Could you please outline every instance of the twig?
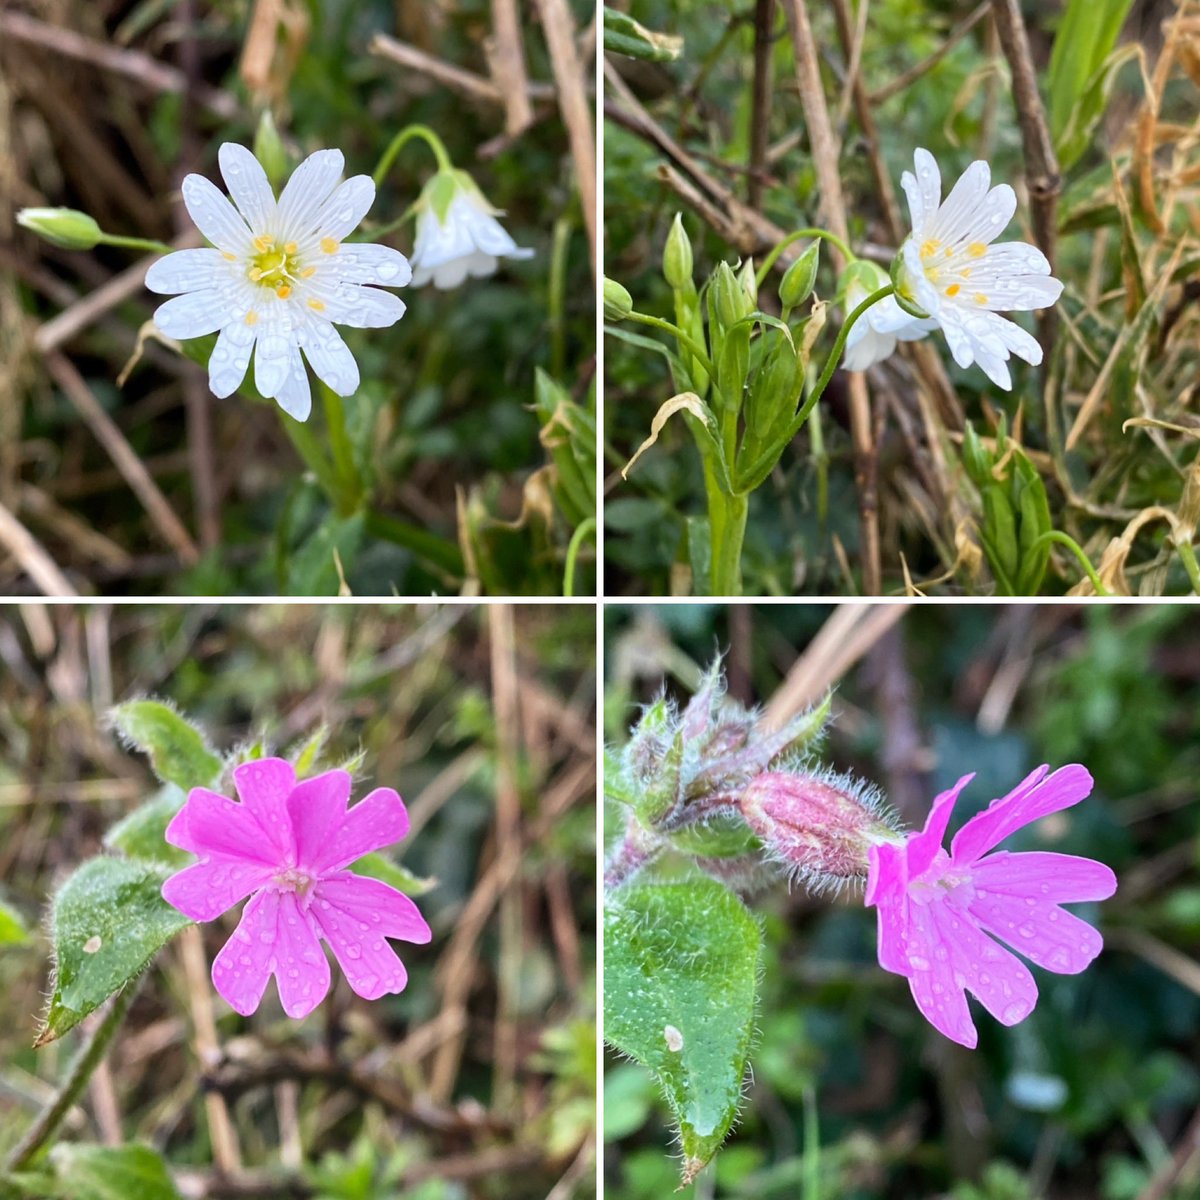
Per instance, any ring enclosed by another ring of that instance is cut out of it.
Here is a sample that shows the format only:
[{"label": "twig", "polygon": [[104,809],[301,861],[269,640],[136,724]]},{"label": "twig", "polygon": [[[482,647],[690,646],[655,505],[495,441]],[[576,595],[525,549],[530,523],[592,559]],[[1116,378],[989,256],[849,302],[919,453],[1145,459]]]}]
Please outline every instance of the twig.
[{"label": "twig", "polygon": [[597,270],[596,159],[594,129],[595,119],[588,102],[584,84],[584,72],[576,52],[574,20],[566,0],[537,0],[556,86],[559,109],[566,127],[572,153],[593,271]]},{"label": "twig", "polygon": [[266,89],[270,79],[270,70],[275,51],[277,32],[281,14],[281,0],[256,0],[244,42],[239,71],[247,87],[253,92],[261,93]]},{"label": "twig", "polygon": [[529,96],[520,21],[516,0],[492,0],[492,37],[487,46],[487,54],[494,82],[502,95],[505,109],[505,133],[510,138],[514,138],[524,131],[534,120]]},{"label": "twig", "polygon": [[[0,33],[15,40],[37,45],[69,58],[124,75],[152,91],[179,94],[185,90],[186,80],[181,71],[161,63],[139,51],[111,46],[84,36],[69,29],[46,24],[20,12],[0,12]],[[206,86],[197,89],[196,99],[217,116],[226,121],[238,116],[238,105],[234,95]]]},{"label": "twig", "polygon": [[0,542],[13,556],[43,595],[61,597],[73,597],[78,594],[47,552],[10,510],[0,502]]},{"label": "twig", "polygon": [[930,70],[956,46],[985,15],[991,5],[991,0],[984,0],[947,36],[931,54],[887,84],[868,94],[872,105],[878,106],[894,95],[907,89],[919,78]]},{"label": "twig", "polygon": [[73,364],[58,352],[45,356],[48,371],[95,434],[144,506],[153,523],[186,565],[193,565],[199,558],[197,547],[121,431],[100,405]]},{"label": "twig", "polygon": [[1139,1195],[1138,1200],[1166,1200],[1177,1184],[1195,1184],[1200,1174],[1200,1109],[1197,1109],[1171,1158],[1157,1169],[1146,1187]]},{"label": "twig", "polygon": [[775,0],[756,0],[754,27],[755,36],[750,135],[747,201],[751,208],[757,209],[761,206],[771,111],[772,87],[773,31],[775,7]]}]

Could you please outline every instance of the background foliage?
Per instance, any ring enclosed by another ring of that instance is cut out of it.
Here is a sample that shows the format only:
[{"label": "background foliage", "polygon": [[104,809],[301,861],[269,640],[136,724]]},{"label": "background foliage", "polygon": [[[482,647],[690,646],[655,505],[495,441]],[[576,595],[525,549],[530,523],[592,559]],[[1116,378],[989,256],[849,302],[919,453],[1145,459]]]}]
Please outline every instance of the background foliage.
[{"label": "background foliage", "polygon": [[[876,965],[874,913],[863,909],[861,892],[817,898],[778,882],[750,904],[762,918],[765,940],[757,1039],[740,1123],[725,1147],[684,1196],[875,1200],[899,1196],[974,1200],[1190,1200],[1200,1183],[1195,1137],[1200,1119],[1200,972],[1200,808],[1193,786],[1200,752],[1200,625],[1189,607],[996,607],[833,610],[823,606],[684,606],[606,609],[606,733],[619,746],[642,704],[661,691],[686,700],[717,649],[724,649],[732,697],[794,709],[837,685],[825,761],[881,785],[909,828],[923,824],[932,796],[969,771],[979,773],[958,804],[952,830],[1041,763],[1085,762],[1097,781],[1089,800],[1012,838],[1013,849],[1062,849],[1107,861],[1121,882],[1113,900],[1078,910],[1104,932],[1107,949],[1086,973],[1072,978],[1035,970],[1041,998],[1031,1018],[1009,1030],[979,1012],[980,1048],[969,1052],[940,1037],[920,1016],[904,983]],[[606,1194],[622,1200],[653,1200],[677,1185],[679,1166],[667,1144],[669,1114],[645,1069],[613,1057],[605,1079]]]},{"label": "background foliage", "polygon": [[[132,853],[142,824],[124,818],[160,789],[142,756],[123,750],[105,717],[113,702],[153,691],[202,724],[213,746],[225,753],[258,737],[281,749],[328,724],[327,761],[360,760],[353,795],[386,783],[406,797],[414,832],[389,854],[433,886],[417,900],[434,933],[430,946],[398,945],[411,977],[406,992],[368,1004],[338,978],[326,1002],[305,1021],[286,1020],[272,989],[251,1019],[239,1018],[212,991],[207,968],[233,927],[234,915],[202,927],[203,960],[189,963],[185,937],[174,940],[152,965],[103,1066],[38,1170],[73,1200],[239,1197],[440,1200],[585,1198],[594,1194],[595,1013],[594,616],[588,608],[119,607],[0,610],[0,1163],[53,1092],[90,1023],[37,1050],[31,1049],[48,987],[48,943],[38,921],[52,891],[81,861],[116,844]],[[199,1033],[207,1014],[216,1017],[216,1042],[208,1047]],[[216,1126],[232,1125],[232,1151]]]}]

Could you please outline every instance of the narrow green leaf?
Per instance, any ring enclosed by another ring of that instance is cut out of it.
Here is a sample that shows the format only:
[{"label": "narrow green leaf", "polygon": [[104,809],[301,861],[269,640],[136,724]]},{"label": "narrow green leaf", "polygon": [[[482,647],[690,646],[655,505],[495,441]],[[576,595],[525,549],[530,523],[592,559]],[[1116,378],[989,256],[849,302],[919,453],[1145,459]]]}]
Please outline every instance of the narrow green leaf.
[{"label": "narrow green leaf", "polygon": [[305,778],[315,773],[321,761],[321,755],[329,736],[329,726],[323,722],[315,731],[288,751],[287,757],[292,763],[298,778]]},{"label": "narrow green leaf", "polygon": [[711,880],[697,878],[674,884],[626,886],[607,902],[605,913],[605,1035],[616,1048],[646,1066],[657,1080],[676,1121],[684,1158],[684,1181],[688,1181],[713,1157],[730,1130],[738,1109],[753,1033],[761,932],[753,917],[733,892]]},{"label": "narrow green leaf", "polygon": [[376,879],[389,885],[408,896],[422,896],[437,886],[437,878],[419,876],[394,861],[379,853],[370,853],[351,865],[350,870],[360,875]]},{"label": "narrow green leaf", "polygon": [[113,993],[140,974],[158,950],[191,922],[162,899],[161,886],[175,869],[168,864],[100,856],[84,863],[65,883],[53,901],[52,932],[56,962],[55,989],[36,1046],[57,1039],[102,1004]]},{"label": "narrow green leaf", "polygon": [[191,855],[165,842],[165,829],[185,803],[186,793],[178,787],[169,783],[153,795],[151,799],[132,811],[110,828],[104,839],[106,848],[119,851],[131,858],[142,859],[169,864],[182,865],[190,861]]},{"label": "narrow green leaf", "polygon": [[50,1159],[55,1170],[58,1194],[76,1200],[179,1200],[179,1194],[160,1155],[148,1146],[136,1144],[114,1147],[60,1142],[51,1152]]},{"label": "narrow green leaf", "polygon": [[222,770],[222,761],[207,744],[201,732],[166,704],[151,700],[138,700],[125,703],[112,710],[112,722],[124,739],[147,755],[154,771],[163,782],[174,784],[186,791],[198,786],[214,786],[219,780]]},{"label": "narrow green leaf", "polygon": [[672,61],[679,58],[683,51],[684,39],[679,36],[654,32],[645,28],[626,14],[609,7],[604,6],[604,51],[616,53],[646,61],[659,62]]},{"label": "narrow green leaf", "polygon": [[349,572],[358,553],[364,533],[364,516],[361,512],[345,518],[331,512],[292,555],[288,565],[287,594],[295,596],[337,595],[342,582],[342,575]]}]

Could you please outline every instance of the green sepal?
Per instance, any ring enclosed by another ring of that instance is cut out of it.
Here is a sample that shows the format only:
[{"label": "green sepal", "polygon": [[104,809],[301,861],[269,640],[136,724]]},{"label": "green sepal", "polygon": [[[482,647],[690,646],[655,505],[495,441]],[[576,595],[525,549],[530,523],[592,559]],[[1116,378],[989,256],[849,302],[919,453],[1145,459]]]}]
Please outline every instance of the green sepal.
[{"label": "green sepal", "polygon": [[123,739],[147,756],[156,775],[166,783],[174,784],[186,791],[198,786],[213,787],[219,783],[223,767],[222,760],[208,745],[202,733],[165,703],[151,700],[135,700],[116,706],[110,713],[111,722]]}]

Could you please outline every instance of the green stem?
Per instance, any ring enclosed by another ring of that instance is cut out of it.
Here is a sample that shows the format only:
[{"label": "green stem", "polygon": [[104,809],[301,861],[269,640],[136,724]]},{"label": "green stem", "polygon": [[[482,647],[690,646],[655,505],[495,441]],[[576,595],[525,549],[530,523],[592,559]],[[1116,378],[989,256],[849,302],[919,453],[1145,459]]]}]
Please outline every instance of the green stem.
[{"label": "green stem", "polygon": [[1187,573],[1194,593],[1200,596],[1200,566],[1198,566],[1194,550],[1190,542],[1176,542],[1176,549]]},{"label": "green stem", "polygon": [[320,386],[326,419],[338,493],[341,499],[339,516],[347,516],[358,508],[365,491],[354,460],[352,445],[346,427],[344,406],[341,397],[322,382]]},{"label": "green stem", "polygon": [[371,534],[407,548],[448,575],[458,579],[463,577],[464,567],[461,551],[453,542],[404,521],[369,510],[365,517],[365,528]]},{"label": "green stem", "polygon": [[594,517],[589,517],[578,526],[571,537],[567,550],[564,571],[563,597],[574,597],[574,580],[576,561],[584,540],[589,535],[594,535],[596,528],[596,521]]},{"label": "green stem", "polygon": [[804,1200],[820,1200],[821,1190],[819,1117],[815,1089],[810,1086],[805,1086],[802,1092],[804,1140],[803,1158],[804,1168]]},{"label": "green stem", "polygon": [[711,564],[710,569],[710,595],[714,597],[735,597],[742,595],[741,558],[748,513],[748,495],[730,495],[722,491],[716,481],[715,473],[706,470],[706,482],[709,510]]},{"label": "green stem", "polygon": [[144,250],[156,253],[168,254],[174,252],[176,248],[157,240],[123,236],[104,233],[99,240],[99,244]]},{"label": "green stem", "polygon": [[286,414],[280,413],[281,421],[286,433],[302,459],[337,510],[341,513],[345,505],[339,475],[324,455],[315,436],[307,424],[295,420]]},{"label": "green stem", "polygon": [[1066,532],[1051,530],[1037,537],[1030,545],[1027,553],[1030,555],[1044,544],[1058,543],[1072,552],[1092,584],[1098,597],[1110,597],[1111,593],[1105,588],[1087,556],[1079,545]]},{"label": "green stem", "polygon": [[827,240],[838,248],[849,263],[855,261],[856,257],[844,240],[827,230],[816,228],[804,228],[791,233],[777,244],[770,252],[756,274],[757,286],[761,288],[767,276],[784,249],[799,240],[806,238],[815,238]]},{"label": "green stem", "polygon": [[132,980],[119,992],[70,1067],[66,1078],[57,1093],[39,1115],[10,1153],[5,1166],[6,1171],[12,1173],[23,1170],[52,1138],[60,1125],[77,1100],[106,1054],[113,1037],[126,1015],[139,988],[140,980]]},{"label": "green stem", "polygon": [[672,334],[699,360],[715,384],[716,372],[705,348],[701,346],[684,331],[674,324],[661,318],[633,310],[625,318],[661,329]]},{"label": "green stem", "polygon": [[439,171],[452,171],[452,163],[441,139],[430,127],[422,124],[412,124],[401,130],[393,139],[380,159],[373,174],[374,182],[377,188],[386,176],[392,164],[402,148],[410,141],[416,138],[422,139],[429,147],[436,159]]}]

